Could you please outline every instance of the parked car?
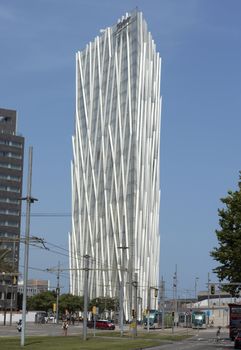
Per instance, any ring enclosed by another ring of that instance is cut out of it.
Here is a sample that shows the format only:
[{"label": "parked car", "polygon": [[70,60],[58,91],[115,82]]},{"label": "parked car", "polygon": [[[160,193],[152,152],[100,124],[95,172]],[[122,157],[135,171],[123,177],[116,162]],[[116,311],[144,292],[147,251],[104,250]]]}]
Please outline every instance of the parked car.
[{"label": "parked car", "polygon": [[[115,325],[111,321],[105,320],[96,320],[96,329],[99,329],[106,330],[104,329],[113,330],[115,329]],[[89,328],[93,328],[94,326],[94,321],[88,321],[87,326]]]},{"label": "parked car", "polygon": [[238,331],[238,332],[234,340],[234,348],[236,349],[241,348],[241,331]]}]

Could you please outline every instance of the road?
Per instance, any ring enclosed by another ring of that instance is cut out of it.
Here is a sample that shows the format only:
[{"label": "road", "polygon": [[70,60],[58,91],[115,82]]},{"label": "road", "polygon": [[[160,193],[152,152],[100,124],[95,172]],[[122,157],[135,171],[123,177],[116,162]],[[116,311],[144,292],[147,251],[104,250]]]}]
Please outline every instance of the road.
[{"label": "road", "polygon": [[[63,335],[62,323],[58,324],[59,325],[53,324],[43,324],[27,323],[26,326],[26,336],[33,336],[33,335],[37,336],[41,335],[42,336],[54,336]],[[15,336],[19,334],[20,336],[20,334],[17,330],[17,324],[15,325],[13,324],[12,326],[6,325],[8,326],[0,326],[0,337],[5,336]],[[68,334],[71,335],[81,335],[82,333],[82,323],[81,325],[69,326],[68,330]]]},{"label": "road", "polygon": [[[192,333],[192,338],[179,342],[171,342],[168,344],[166,343],[157,347],[148,348],[148,350],[211,350],[215,349],[218,350],[234,349],[233,343],[228,338],[228,334],[227,330],[221,330],[221,338],[220,342],[216,343],[216,329],[208,329],[197,331],[194,330],[190,331],[189,329],[189,334]],[[40,324],[28,323],[26,329],[26,336],[39,336],[37,335],[46,336],[54,336],[63,335],[62,325],[50,324]],[[0,337],[9,336],[20,336],[20,334],[17,330],[17,325],[10,326],[6,326],[0,325]],[[82,336],[82,324],[70,325],[68,329],[68,335],[77,335]],[[186,334],[186,330],[180,328],[175,330],[175,334]],[[150,332],[150,339],[152,332],[158,332],[162,333],[162,330],[157,330]],[[88,334],[93,334],[93,329],[88,329]],[[98,336],[98,331],[96,331],[96,335]],[[167,332],[171,333],[171,329]],[[165,333],[168,331],[165,329]]]},{"label": "road", "polygon": [[221,338],[219,342],[216,341],[216,329],[209,329],[207,330],[201,330],[195,334],[192,338],[179,342],[172,343],[161,346],[150,348],[147,349],[150,350],[205,350],[221,350],[234,349],[234,343],[228,338],[228,334],[227,330],[221,331]]}]

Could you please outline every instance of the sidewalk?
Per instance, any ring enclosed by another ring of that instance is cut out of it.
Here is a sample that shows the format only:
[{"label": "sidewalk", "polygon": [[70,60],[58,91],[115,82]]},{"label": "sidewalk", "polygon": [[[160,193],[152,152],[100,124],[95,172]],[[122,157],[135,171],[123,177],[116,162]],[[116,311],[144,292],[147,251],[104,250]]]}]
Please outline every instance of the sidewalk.
[{"label": "sidewalk", "polygon": [[[176,334],[177,335],[181,334],[190,335],[194,335],[197,333],[197,329],[187,328],[179,327],[175,327],[173,328],[169,328],[161,329],[163,328],[151,329],[150,328],[149,333],[152,334],[158,333],[164,335]],[[144,333],[148,333],[148,330],[143,328],[143,327],[138,328],[138,332]]]}]

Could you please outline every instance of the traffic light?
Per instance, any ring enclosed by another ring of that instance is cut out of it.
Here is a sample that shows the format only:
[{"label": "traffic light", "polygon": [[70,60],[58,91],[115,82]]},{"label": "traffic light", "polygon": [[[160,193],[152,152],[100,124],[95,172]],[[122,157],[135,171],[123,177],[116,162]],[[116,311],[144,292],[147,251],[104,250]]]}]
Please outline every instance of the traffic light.
[{"label": "traffic light", "polygon": [[215,285],[212,284],[210,289],[211,295],[214,295],[215,293]]}]

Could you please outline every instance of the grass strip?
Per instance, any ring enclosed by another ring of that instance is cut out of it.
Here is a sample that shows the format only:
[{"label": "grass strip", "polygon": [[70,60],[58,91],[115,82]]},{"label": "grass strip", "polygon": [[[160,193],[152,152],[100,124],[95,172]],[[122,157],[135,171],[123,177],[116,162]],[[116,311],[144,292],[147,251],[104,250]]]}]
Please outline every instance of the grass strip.
[{"label": "grass strip", "polygon": [[[57,337],[31,336],[33,337],[26,337],[24,349],[29,350],[72,350],[104,350],[108,349],[115,350],[126,350],[143,349],[146,347],[156,346],[161,343],[157,340],[129,339],[117,338],[112,338],[90,337],[85,343],[80,337],[74,336],[69,336],[65,337],[61,336]],[[2,337],[0,340],[0,346],[1,350],[19,350],[24,348],[20,346],[20,338],[8,338]]]}]

